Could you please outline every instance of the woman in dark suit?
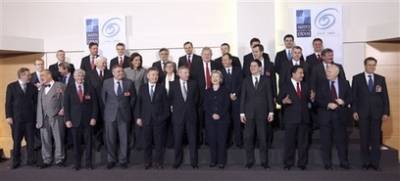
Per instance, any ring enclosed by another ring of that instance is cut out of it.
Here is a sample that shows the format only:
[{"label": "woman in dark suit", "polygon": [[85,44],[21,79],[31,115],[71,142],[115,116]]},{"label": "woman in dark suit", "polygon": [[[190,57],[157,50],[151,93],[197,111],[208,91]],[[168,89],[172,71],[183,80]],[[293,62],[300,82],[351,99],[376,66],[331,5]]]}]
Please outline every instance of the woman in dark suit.
[{"label": "woman in dark suit", "polygon": [[[170,91],[171,83],[178,80],[178,78],[176,74],[176,65],[175,63],[171,61],[167,61],[165,64],[165,74],[161,81],[162,86],[165,87],[168,97]],[[169,116],[167,120],[167,122],[166,129],[167,127],[166,134],[166,147],[169,148],[173,148],[173,144],[174,140],[173,135],[173,129],[171,121],[171,116]]]},{"label": "woman in dark suit", "polygon": [[229,92],[223,87],[221,85],[223,78],[222,73],[217,70],[213,70],[211,76],[212,87],[206,90],[204,98],[205,122],[206,127],[206,131],[210,152],[211,161],[210,163],[210,167],[214,167],[218,165],[220,169],[224,168],[226,164],[227,150],[227,146],[228,132],[230,124],[229,107],[230,105]]}]

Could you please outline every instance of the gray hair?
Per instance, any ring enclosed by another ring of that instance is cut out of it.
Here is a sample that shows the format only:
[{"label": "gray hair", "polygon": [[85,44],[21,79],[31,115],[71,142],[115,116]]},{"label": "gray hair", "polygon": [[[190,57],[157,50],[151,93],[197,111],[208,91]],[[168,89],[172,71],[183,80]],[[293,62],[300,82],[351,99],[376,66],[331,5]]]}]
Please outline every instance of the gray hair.
[{"label": "gray hair", "polygon": [[84,70],[80,69],[76,69],[78,70],[75,70],[73,76],[74,74],[74,78],[75,77],[79,75],[85,76],[85,74],[86,74]]}]

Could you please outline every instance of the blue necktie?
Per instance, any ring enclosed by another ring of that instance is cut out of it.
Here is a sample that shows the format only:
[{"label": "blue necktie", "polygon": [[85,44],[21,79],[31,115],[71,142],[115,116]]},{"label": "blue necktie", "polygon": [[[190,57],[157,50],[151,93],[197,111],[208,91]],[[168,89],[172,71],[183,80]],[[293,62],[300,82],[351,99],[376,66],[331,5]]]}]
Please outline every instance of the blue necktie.
[{"label": "blue necktie", "polygon": [[153,101],[154,91],[154,85],[151,85],[150,95],[151,97],[151,101]]},{"label": "blue necktie", "polygon": [[368,75],[368,88],[371,93],[373,90],[373,84],[374,84],[372,79],[372,75]]},{"label": "blue necktie", "polygon": [[117,81],[118,86],[117,89],[117,94],[118,96],[122,95],[122,88],[120,82],[121,81]]},{"label": "blue necktie", "polygon": [[288,49],[287,57],[290,62],[292,59],[291,51],[289,50]]}]

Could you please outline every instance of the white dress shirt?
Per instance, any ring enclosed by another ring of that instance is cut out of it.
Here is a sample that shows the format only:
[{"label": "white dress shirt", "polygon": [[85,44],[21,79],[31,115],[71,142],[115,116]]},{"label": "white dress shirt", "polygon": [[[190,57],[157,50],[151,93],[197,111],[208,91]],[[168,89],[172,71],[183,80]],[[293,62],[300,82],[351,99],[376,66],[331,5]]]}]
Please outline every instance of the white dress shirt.
[{"label": "white dress shirt", "polygon": [[44,90],[46,95],[47,93],[48,95],[48,93],[54,84],[54,80],[51,81],[47,84],[51,86],[49,87],[46,86]]},{"label": "white dress shirt", "polygon": [[118,95],[118,83],[116,82],[120,82],[120,85],[123,93],[123,81],[122,80],[118,80],[114,78],[114,90],[116,95]]}]

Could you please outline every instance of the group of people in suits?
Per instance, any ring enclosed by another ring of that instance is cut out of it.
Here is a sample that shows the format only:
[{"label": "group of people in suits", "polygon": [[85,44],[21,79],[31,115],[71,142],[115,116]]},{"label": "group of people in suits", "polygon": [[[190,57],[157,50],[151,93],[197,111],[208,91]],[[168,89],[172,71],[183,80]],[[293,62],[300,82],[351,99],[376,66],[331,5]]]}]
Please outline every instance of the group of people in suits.
[{"label": "group of people in suits", "polygon": [[[190,155],[190,164],[193,169],[198,169],[198,145],[208,145],[210,156],[210,167],[226,168],[227,160],[227,149],[232,143],[239,148],[244,148],[246,157],[245,167],[249,169],[255,165],[255,147],[259,148],[260,165],[266,169],[270,168],[268,158],[268,151],[271,147],[273,135],[272,123],[278,120],[285,131],[283,154],[283,168],[288,171],[295,166],[304,171],[307,167],[310,137],[315,127],[319,127],[321,140],[321,157],[325,169],[329,170],[333,168],[332,157],[332,145],[336,145],[341,169],[349,169],[347,123],[353,119],[358,121],[360,126],[362,168],[379,170],[381,135],[381,123],[389,118],[389,101],[385,78],[375,73],[377,62],[375,58],[369,57],[364,60],[365,71],[354,76],[351,87],[347,80],[342,66],[334,61],[333,49],[323,48],[323,39],[315,38],[312,43],[315,51],[304,60],[301,47],[295,45],[293,36],[289,34],[284,37],[285,49],[276,54],[274,64],[270,59],[259,39],[253,38],[250,42],[252,52],[244,56],[242,65],[239,58],[231,55],[229,43],[221,44],[222,57],[212,60],[212,50],[208,47],[203,48],[200,55],[194,54],[192,42],[184,42],[185,55],[179,58],[178,65],[169,60],[169,50],[165,48],[159,50],[159,59],[148,69],[142,67],[143,60],[139,52],[126,57],[126,49],[123,43],[116,44],[117,57],[111,60],[109,70],[106,58],[98,55],[98,43],[89,43],[90,54],[82,59],[80,69],[75,70],[74,66],[65,61],[65,52],[60,50],[56,52],[57,62],[44,69],[44,61],[40,59],[35,60],[35,73],[26,68],[20,68],[17,73],[19,79],[7,85],[6,102],[6,119],[12,129],[12,136],[14,143],[11,168],[18,168],[21,163],[21,142],[24,137],[27,144],[27,165],[34,165],[37,159],[34,155],[34,145],[38,140],[41,144],[41,168],[49,167],[54,162],[57,166],[65,167],[66,149],[73,146],[74,169],[81,170],[82,156],[84,154],[86,168],[93,169],[92,152],[104,146],[107,153],[107,169],[111,169],[118,165],[122,168],[128,168],[132,148],[143,149],[145,169],[155,168],[160,169],[164,168],[164,154],[166,146],[175,150],[173,169],[177,169],[183,164],[183,147],[187,141]],[[276,109],[276,104],[281,105],[280,113]]]}]

